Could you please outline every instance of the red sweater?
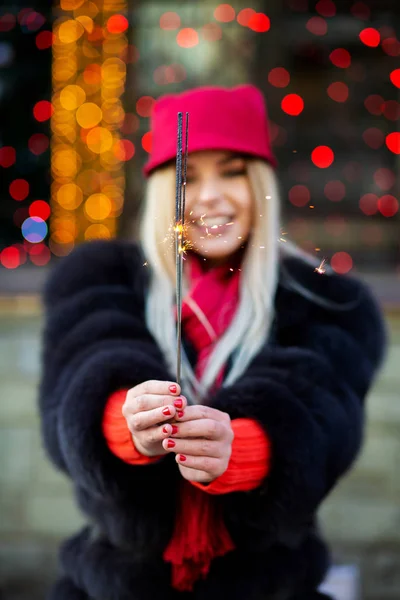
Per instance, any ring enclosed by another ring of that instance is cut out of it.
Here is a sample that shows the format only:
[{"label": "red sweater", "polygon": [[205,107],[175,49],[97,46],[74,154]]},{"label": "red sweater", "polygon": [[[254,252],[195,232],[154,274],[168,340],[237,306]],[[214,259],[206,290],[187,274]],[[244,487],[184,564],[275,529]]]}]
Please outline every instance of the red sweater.
[{"label": "red sweater", "polygon": [[[222,555],[228,551],[234,549],[234,545],[222,521],[222,516],[215,513],[216,509],[203,493],[212,495],[251,490],[259,486],[268,473],[270,465],[270,443],[264,431],[257,421],[245,418],[231,421],[234,436],[231,455],[227,470],[220,476],[208,484],[183,481],[184,511],[178,511],[180,518],[176,523],[173,537],[164,555],[164,559],[173,563],[173,586],[181,590],[191,590],[194,582],[199,576],[207,573],[212,557]],[[143,465],[160,460],[161,456],[147,457],[138,452],[134,445],[131,434],[121,410],[126,398],[126,390],[122,390],[110,395],[105,408],[103,420],[103,433],[111,451],[122,460],[130,464]],[[213,532],[205,531],[204,522],[215,528]],[[219,531],[214,531],[217,523]]]}]

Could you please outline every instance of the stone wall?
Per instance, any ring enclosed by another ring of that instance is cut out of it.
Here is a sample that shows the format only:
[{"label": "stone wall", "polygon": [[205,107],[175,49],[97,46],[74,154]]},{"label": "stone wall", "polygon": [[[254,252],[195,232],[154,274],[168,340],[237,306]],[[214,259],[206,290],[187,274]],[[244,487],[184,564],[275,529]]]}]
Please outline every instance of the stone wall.
[{"label": "stone wall", "polygon": [[[37,385],[39,373],[40,337],[41,318],[39,305],[34,301],[0,303],[0,588],[8,600],[43,600],[46,587],[56,574],[56,549],[60,540],[80,527],[84,521],[74,503],[69,481],[54,470],[44,455],[41,445],[37,409]],[[321,510],[323,528],[332,545],[336,563],[350,563],[360,566],[364,600],[399,600],[400,594],[400,455],[400,320],[393,315],[390,319],[392,342],[386,366],[368,401],[369,423],[364,450],[353,472],[342,481]]]}]

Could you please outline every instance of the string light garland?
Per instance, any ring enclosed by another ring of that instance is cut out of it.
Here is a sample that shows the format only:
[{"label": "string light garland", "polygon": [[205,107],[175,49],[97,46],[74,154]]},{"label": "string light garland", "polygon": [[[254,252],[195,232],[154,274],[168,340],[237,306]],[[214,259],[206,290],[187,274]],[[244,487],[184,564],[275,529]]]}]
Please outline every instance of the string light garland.
[{"label": "string light garland", "polygon": [[125,88],[128,20],[125,15],[127,11],[127,2],[123,0],[104,0],[100,8],[93,3],[82,3],[76,0],[61,0],[56,21],[53,28],[53,60],[52,81],[53,85],[51,131],[51,169],[53,181],[51,189],[52,217],[50,221],[49,246],[53,254],[60,256],[68,254],[77,243],[96,238],[110,238],[115,236],[117,219],[122,213],[125,189],[124,162],[135,154],[132,142],[123,139],[122,131],[125,115],[121,100]]}]

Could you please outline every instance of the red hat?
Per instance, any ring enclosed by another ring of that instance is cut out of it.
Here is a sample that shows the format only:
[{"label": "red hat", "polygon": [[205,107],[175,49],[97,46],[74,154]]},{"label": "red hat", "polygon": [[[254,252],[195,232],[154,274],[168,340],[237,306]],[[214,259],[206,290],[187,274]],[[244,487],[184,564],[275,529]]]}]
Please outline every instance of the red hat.
[{"label": "red hat", "polygon": [[272,151],[268,123],[267,108],[261,91],[253,85],[242,85],[234,88],[212,87],[200,87],[175,95],[164,95],[156,101],[151,119],[152,145],[151,155],[144,168],[144,172],[147,177],[153,170],[176,157],[177,112],[189,112],[189,127],[188,146],[189,152],[204,150],[228,150],[253,156],[266,160],[275,167],[277,162]]}]

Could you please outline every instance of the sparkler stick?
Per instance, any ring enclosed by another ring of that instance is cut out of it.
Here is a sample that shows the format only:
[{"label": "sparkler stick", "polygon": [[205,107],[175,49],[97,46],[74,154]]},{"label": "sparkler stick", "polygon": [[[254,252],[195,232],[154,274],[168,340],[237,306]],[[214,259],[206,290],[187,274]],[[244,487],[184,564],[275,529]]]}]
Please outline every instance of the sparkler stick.
[{"label": "sparkler stick", "polygon": [[185,148],[183,158],[183,183],[182,179],[182,113],[178,112],[177,139],[176,170],[176,195],[175,218],[175,244],[176,266],[176,296],[177,318],[177,351],[176,380],[179,385],[181,384],[181,359],[182,337],[182,285],[183,263],[184,241],[184,223],[185,203],[188,139],[189,113],[186,113],[185,128],[186,126],[185,143]]}]

